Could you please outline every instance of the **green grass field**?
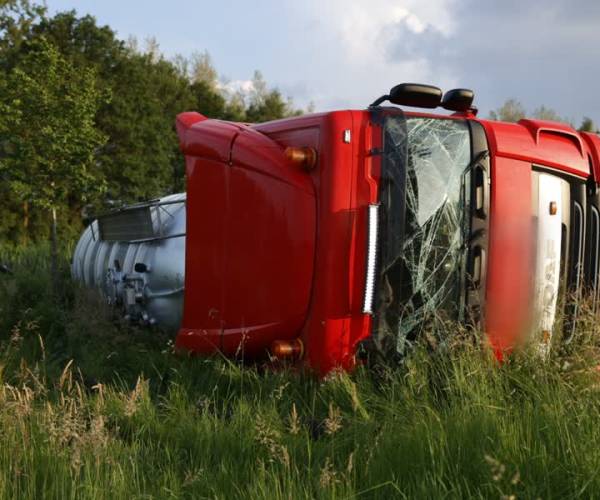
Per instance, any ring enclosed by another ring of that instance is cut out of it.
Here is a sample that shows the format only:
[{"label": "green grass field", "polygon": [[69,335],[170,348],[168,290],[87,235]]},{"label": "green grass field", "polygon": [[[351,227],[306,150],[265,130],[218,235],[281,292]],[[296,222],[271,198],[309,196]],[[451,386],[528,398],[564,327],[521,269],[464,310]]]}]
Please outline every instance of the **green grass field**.
[{"label": "green grass field", "polygon": [[350,376],[337,373],[320,382],[308,374],[266,370],[217,359],[175,357],[170,339],[158,333],[132,328],[116,321],[96,295],[73,285],[65,268],[53,297],[45,255],[39,250],[12,255],[15,275],[0,275],[0,498],[267,498],[568,498],[600,496],[600,371],[599,328],[592,317],[585,318],[568,350],[556,350],[545,363],[534,355],[521,354],[500,367],[484,348],[456,333],[447,349],[419,349],[403,367],[374,374],[362,369]]}]

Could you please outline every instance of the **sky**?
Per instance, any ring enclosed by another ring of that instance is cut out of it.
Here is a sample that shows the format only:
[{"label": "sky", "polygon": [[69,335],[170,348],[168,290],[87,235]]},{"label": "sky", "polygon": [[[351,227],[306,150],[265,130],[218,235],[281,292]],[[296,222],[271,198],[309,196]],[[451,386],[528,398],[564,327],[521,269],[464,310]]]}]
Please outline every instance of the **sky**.
[{"label": "sky", "polygon": [[133,35],[142,42],[149,37],[155,37],[166,57],[208,51],[223,80],[240,84],[250,79],[257,68],[268,82],[303,108],[312,101],[317,111],[346,108],[363,108],[399,82],[430,83],[446,90],[460,86],[475,90],[475,102],[483,117],[511,97],[520,100],[529,111],[545,104],[577,125],[585,115],[600,123],[600,99],[597,95],[600,72],[600,2],[596,0],[197,0],[46,0],[50,13],[74,9],[80,14],[91,14],[102,24],[109,24],[123,40]]}]

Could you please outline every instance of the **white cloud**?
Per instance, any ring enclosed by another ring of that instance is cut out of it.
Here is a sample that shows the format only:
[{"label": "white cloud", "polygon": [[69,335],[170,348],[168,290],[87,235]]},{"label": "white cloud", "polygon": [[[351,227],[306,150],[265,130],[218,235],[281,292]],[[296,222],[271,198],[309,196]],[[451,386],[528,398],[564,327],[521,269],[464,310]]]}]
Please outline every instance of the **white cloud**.
[{"label": "white cloud", "polygon": [[[446,35],[451,33],[454,25],[450,7],[453,0],[431,0],[427,2],[417,2],[410,0],[373,0],[369,1],[357,0],[330,0],[326,2],[315,0],[309,0],[297,6],[301,14],[318,19],[321,27],[338,35],[338,40],[345,50],[345,56],[353,61],[368,59],[383,59],[387,46],[393,39],[394,28],[406,28],[413,33],[420,34],[430,27]],[[426,9],[421,5],[427,3]]]},{"label": "white cloud", "polygon": [[316,104],[318,109],[330,109],[341,105],[363,107],[394,85],[403,81],[419,81],[452,85],[455,80],[449,75],[442,75],[430,66],[428,59],[417,53],[400,60],[391,56],[391,52],[402,40],[402,36],[418,37],[434,31],[442,37],[451,36],[455,27],[452,11],[454,0],[430,0],[426,2],[414,0],[307,0],[295,3],[292,11],[294,16],[298,16],[306,20],[309,31],[304,35],[313,42],[309,42],[312,52],[306,50],[310,62],[302,72],[305,76],[307,87],[314,90],[311,98]]}]

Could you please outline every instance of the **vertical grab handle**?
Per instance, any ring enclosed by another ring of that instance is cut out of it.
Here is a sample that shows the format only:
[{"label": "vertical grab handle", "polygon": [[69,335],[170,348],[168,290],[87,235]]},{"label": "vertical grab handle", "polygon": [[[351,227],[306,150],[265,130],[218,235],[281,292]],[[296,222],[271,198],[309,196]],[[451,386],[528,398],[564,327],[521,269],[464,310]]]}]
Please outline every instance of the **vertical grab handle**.
[{"label": "vertical grab handle", "polygon": [[476,216],[482,219],[487,219],[489,203],[489,185],[487,172],[482,165],[478,165],[475,166],[473,174],[474,176],[474,212]]},{"label": "vertical grab handle", "polygon": [[472,285],[475,289],[479,289],[485,280],[486,270],[487,269],[486,254],[485,250],[481,246],[477,245],[471,249],[470,270],[470,276]]}]

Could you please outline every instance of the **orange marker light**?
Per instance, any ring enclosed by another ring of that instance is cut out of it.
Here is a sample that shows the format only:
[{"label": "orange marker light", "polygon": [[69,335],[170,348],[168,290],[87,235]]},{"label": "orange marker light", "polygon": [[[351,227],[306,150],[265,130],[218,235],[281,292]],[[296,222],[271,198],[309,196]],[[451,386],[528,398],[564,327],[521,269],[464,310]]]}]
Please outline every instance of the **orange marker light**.
[{"label": "orange marker light", "polygon": [[551,201],[549,207],[549,211],[550,215],[556,215],[558,210],[557,202],[553,201]]},{"label": "orange marker light", "polygon": [[317,162],[317,153],[314,148],[306,147],[289,147],[285,149],[285,156],[293,163],[307,170],[312,170],[316,166]]},{"label": "orange marker light", "polygon": [[304,347],[302,341],[299,339],[289,341],[283,340],[277,340],[272,343],[271,347],[271,351],[274,356],[279,359],[297,359],[301,358],[304,352]]}]

